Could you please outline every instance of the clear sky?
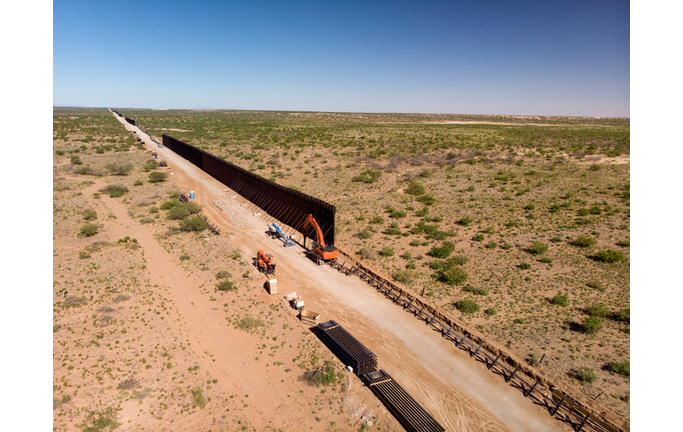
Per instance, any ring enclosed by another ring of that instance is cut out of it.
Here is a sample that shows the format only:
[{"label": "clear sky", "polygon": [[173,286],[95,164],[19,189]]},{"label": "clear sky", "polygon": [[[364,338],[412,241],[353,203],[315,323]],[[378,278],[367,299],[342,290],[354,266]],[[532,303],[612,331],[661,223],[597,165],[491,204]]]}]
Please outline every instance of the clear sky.
[{"label": "clear sky", "polygon": [[625,1],[247,1],[53,1],[53,101],[54,105],[143,108],[188,108],[376,112],[607,116],[630,117],[630,5]]}]

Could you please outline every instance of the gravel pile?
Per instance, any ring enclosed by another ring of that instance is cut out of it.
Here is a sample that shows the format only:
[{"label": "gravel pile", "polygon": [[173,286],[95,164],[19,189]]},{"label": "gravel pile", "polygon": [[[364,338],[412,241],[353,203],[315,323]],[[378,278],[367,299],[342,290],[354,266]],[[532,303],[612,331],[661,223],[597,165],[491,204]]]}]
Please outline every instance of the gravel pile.
[{"label": "gravel pile", "polygon": [[242,218],[233,210],[221,202],[215,199],[210,202],[218,208],[228,215],[233,222],[237,228],[244,228],[250,226],[249,223]]}]

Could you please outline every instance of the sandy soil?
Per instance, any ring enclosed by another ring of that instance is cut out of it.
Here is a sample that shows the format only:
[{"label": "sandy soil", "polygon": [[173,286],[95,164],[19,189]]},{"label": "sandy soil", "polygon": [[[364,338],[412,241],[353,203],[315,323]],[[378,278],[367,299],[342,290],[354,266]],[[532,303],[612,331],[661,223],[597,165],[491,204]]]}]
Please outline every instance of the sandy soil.
[{"label": "sandy soil", "polygon": [[[282,248],[279,241],[264,236],[265,228],[270,219],[260,211],[239,198],[230,198],[233,192],[169,150],[147,141],[147,146],[167,161],[175,182],[185,192],[194,191],[203,210],[212,223],[218,225],[245,257],[252,257],[258,248],[273,254],[278,265],[277,273],[280,293],[294,291],[303,295],[309,309],[320,312],[322,321],[334,318],[379,356],[379,367],[388,372],[448,430],[471,431],[528,431],[571,430],[567,426],[551,418],[544,409],[524,398],[521,392],[506,385],[501,377],[493,375],[415,318],[404,312],[357,278],[345,276],[326,266],[317,267],[302,255],[300,247]],[[273,399],[290,391],[288,382],[280,382],[260,373],[253,364],[254,355],[250,347],[256,344],[247,334],[238,339],[226,331],[220,317],[211,310],[214,305],[200,295],[185,274],[173,261],[166,259],[166,252],[146,227],[129,218],[124,206],[111,199],[111,209],[120,223],[128,225],[144,250],[147,264],[155,284],[171,299],[179,314],[181,338],[193,342],[196,352],[208,353],[231,362],[203,362],[211,375],[220,377],[226,393],[233,384],[250,392],[249,409],[254,418],[253,425],[259,430],[272,420],[289,430],[316,429],[316,422],[296,411],[283,412]],[[210,203],[214,198],[231,207],[249,226],[238,229],[228,215]],[[138,136],[145,137],[137,128],[123,122],[128,130],[136,130]],[[283,300],[272,297],[264,301],[277,302]],[[133,413],[124,411],[124,420]]]}]

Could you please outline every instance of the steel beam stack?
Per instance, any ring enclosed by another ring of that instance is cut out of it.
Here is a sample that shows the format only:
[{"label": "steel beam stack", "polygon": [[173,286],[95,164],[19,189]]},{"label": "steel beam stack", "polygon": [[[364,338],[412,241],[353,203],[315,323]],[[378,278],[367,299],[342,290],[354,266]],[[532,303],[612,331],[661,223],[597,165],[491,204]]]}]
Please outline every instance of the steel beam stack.
[{"label": "steel beam stack", "polygon": [[352,367],[354,372],[359,375],[377,370],[377,359],[375,354],[370,351],[361,343],[348,333],[335,321],[330,321],[318,324],[318,328],[322,331],[322,340],[339,359],[345,364]]},{"label": "steel beam stack", "polygon": [[363,374],[362,379],[403,427],[409,432],[442,432],[446,430],[439,424],[399,385],[383,370]]}]

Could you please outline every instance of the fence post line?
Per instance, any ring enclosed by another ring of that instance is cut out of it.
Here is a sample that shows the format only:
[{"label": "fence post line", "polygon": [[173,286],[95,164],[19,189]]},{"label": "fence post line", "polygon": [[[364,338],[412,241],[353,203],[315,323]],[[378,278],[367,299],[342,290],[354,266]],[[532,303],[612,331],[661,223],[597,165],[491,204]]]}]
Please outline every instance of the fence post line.
[{"label": "fence post line", "polygon": [[466,334],[457,342],[456,343],[456,348],[457,348],[468,338],[469,334],[468,333],[464,333]]},{"label": "fence post line", "polygon": [[481,344],[475,351],[470,354],[470,356],[471,358],[477,355],[477,354],[482,347],[483,345],[483,343],[481,343]]},{"label": "fence post line", "polygon": [[500,353],[499,353],[493,362],[489,365],[487,365],[487,367],[490,371],[493,368],[499,359],[501,355]]},{"label": "fence post line", "polygon": [[556,404],[556,406],[551,415],[552,416],[554,417],[560,407],[565,399],[564,396],[560,401],[560,402]]},{"label": "fence post line", "polygon": [[517,366],[510,376],[505,379],[506,382],[509,382],[514,376],[519,369],[520,366]]}]

